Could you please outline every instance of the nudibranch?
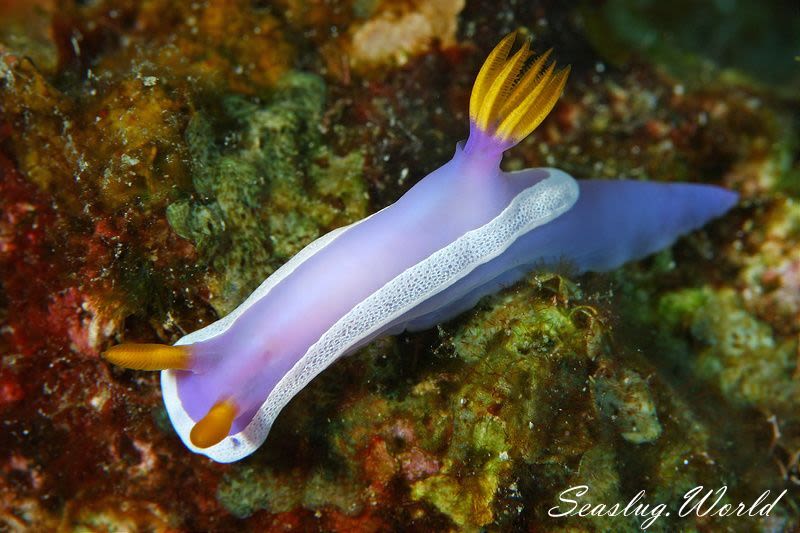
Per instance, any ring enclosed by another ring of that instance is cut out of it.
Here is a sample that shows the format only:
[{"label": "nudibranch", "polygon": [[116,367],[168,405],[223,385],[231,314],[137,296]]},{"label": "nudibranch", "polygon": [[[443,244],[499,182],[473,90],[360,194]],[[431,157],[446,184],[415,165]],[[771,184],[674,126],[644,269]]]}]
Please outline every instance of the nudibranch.
[{"label": "nudibranch", "polygon": [[171,422],[187,447],[218,462],[233,462],[250,454],[263,443],[276,417],[292,397],[332,362],[383,335],[431,327],[473,307],[480,298],[514,283],[532,270],[570,263],[574,272],[606,271],[670,245],[678,238],[726,212],[737,202],[737,194],[716,186],[681,183],[658,183],[622,180],[576,180],[561,170],[542,167],[507,173],[499,169],[503,153],[529,135],[553,108],[565,85],[570,68],[556,70],[554,62],[548,64],[549,51],[535,58],[527,42],[514,53],[515,33],[506,36],[489,55],[476,77],[469,105],[470,131],[467,143],[459,143],[451,160],[418,182],[392,205],[354,224],[333,231],[311,243],[266,280],[233,313],[180,339],[174,346],[126,344],[112,347],[103,355],[113,363],[134,369],[161,370],[162,393]]}]

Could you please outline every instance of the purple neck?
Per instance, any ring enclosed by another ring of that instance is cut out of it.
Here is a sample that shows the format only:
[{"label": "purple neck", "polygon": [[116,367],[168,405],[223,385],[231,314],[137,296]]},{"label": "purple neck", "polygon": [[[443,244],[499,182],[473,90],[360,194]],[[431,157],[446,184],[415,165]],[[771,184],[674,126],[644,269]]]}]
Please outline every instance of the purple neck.
[{"label": "purple neck", "polygon": [[512,147],[514,143],[507,141],[502,141],[493,136],[489,133],[484,131],[472,121],[470,121],[470,132],[469,137],[463,149],[463,155],[471,161],[480,166],[488,166],[498,168],[502,159],[504,151]]}]

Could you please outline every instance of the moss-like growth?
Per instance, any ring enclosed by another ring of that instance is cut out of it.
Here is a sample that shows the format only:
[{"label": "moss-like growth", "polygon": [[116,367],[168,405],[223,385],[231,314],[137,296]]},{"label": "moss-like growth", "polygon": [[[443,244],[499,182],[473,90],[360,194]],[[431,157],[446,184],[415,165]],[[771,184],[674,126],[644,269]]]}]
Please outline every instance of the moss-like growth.
[{"label": "moss-like growth", "polygon": [[730,289],[714,290],[706,287],[701,289],[689,289],[663,295],[659,306],[674,332],[687,331],[698,344],[699,354],[692,361],[698,377],[714,383],[730,402],[745,406],[757,406],[770,412],[790,413],[800,400],[800,384],[792,377],[797,364],[797,343],[796,339],[777,340],[770,326],[752,315],[744,308],[742,300]]},{"label": "moss-like growth", "polygon": [[[199,112],[193,118],[185,135],[191,152],[195,197],[170,204],[166,216],[177,233],[195,243],[203,258],[210,264],[209,283],[211,303],[221,315],[227,314],[279,266],[322,233],[362,218],[367,214],[368,198],[362,177],[363,157],[359,151],[339,156],[325,146],[318,128],[325,100],[325,88],[321,79],[310,74],[293,73],[282,80],[271,97],[264,104],[235,96],[225,99],[221,116],[211,118]],[[216,131],[228,124],[227,131]]]},{"label": "moss-like growth", "polygon": [[598,406],[604,415],[608,417],[619,429],[622,437],[629,442],[639,444],[651,442],[658,438],[662,432],[653,400],[646,382],[640,375],[633,371],[626,369],[617,375],[601,376],[594,380],[594,390]]},{"label": "moss-like growth", "polygon": [[352,493],[354,485],[351,480],[334,477],[322,472],[317,472],[306,476],[299,472],[277,473],[270,469],[260,470],[250,467],[245,467],[227,476],[218,489],[217,498],[226,509],[239,518],[245,518],[260,510],[265,510],[271,513],[284,513],[300,507],[316,511],[326,506],[332,506],[347,514],[360,512],[359,493]]}]

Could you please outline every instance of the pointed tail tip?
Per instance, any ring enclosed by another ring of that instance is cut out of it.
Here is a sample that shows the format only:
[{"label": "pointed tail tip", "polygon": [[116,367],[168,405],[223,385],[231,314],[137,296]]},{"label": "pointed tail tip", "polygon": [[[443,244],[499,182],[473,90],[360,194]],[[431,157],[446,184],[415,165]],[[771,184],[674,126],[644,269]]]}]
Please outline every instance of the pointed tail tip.
[{"label": "pointed tail tip", "polygon": [[709,204],[709,210],[712,218],[720,217],[725,214],[736,206],[740,199],[740,195],[735,191],[723,187],[712,185],[706,185],[709,193],[708,198]]},{"label": "pointed tail tip", "polygon": [[724,212],[727,212],[738,204],[740,200],[740,196],[738,192],[728,189],[722,188],[723,193],[723,200]]},{"label": "pointed tail tip", "polygon": [[230,400],[223,400],[216,403],[201,420],[195,424],[190,433],[190,439],[193,445],[200,449],[208,448],[217,444],[227,437],[231,429],[234,420],[238,412],[237,406]]},{"label": "pointed tail tip", "polygon": [[174,346],[158,344],[141,344],[127,343],[111,347],[100,355],[105,359],[116,365],[126,368],[137,370],[165,370],[169,369],[188,370],[193,366],[190,346]]}]

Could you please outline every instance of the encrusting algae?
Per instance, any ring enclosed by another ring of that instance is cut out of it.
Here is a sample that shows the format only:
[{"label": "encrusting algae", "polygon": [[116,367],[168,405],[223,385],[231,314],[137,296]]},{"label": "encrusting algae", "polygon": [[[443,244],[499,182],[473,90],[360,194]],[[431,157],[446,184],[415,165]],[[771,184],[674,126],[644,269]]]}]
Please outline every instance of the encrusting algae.
[{"label": "encrusting algae", "polygon": [[[661,517],[649,531],[685,529],[793,530],[798,527],[797,306],[797,135],[797,101],[740,78],[675,78],[645,56],[618,71],[582,22],[583,10],[551,3],[472,3],[437,15],[442,28],[458,28],[442,47],[426,37],[403,54],[352,65],[342,59],[354,34],[375,19],[386,25],[396,18],[363,2],[297,8],[296,2],[98,2],[65,6],[38,0],[49,29],[8,29],[0,16],[0,348],[0,502],[0,529],[44,529],[311,530],[640,530],[632,517],[550,518],[559,491],[586,483],[596,501],[625,502],[644,489],[648,500],[678,508],[683,494],[697,485],[730,487],[726,501],[753,501],[763,490],[790,491],[768,517]],[[745,200],[733,214],[660,254],[606,276],[536,275],[482,302],[476,310],[437,329],[382,340],[333,365],[296,398],[279,418],[265,447],[244,463],[221,467],[188,453],[166,427],[155,378],[109,367],[97,354],[119,339],[166,343],[230,310],[262,279],[317,235],[381,209],[447,156],[453,141],[465,137],[470,81],[498,37],[519,26],[529,27],[538,50],[553,46],[573,68],[565,96],[534,134],[509,154],[509,168],[556,164],[577,175],[701,181],[738,188]],[[596,9],[619,9],[620,1]]]},{"label": "encrusting algae", "polygon": [[[367,215],[369,195],[362,176],[365,156],[358,149],[340,156],[324,144],[318,125],[321,120],[325,98],[325,86],[320,78],[308,74],[290,73],[278,84],[267,105],[258,106],[241,97],[232,97],[222,101],[223,113],[214,125],[199,111],[191,120],[186,131],[186,140],[191,153],[195,199],[178,200],[167,207],[166,215],[173,229],[181,236],[192,241],[205,260],[213,266],[209,281],[211,303],[220,315],[225,315],[237,305],[264,279],[309,242],[330,229],[351,223]],[[221,140],[212,132],[226,131]],[[234,126],[224,131],[226,123]]]}]

